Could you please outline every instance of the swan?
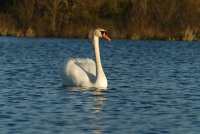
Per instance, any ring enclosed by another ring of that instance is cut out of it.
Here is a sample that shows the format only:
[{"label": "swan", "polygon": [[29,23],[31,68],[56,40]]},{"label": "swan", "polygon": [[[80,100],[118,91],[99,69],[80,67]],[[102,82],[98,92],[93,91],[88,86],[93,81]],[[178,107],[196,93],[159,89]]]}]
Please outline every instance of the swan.
[{"label": "swan", "polygon": [[94,48],[95,60],[94,60],[87,58],[72,58],[67,61],[64,67],[64,73],[63,77],[64,85],[67,86],[79,87],[94,88],[107,88],[107,79],[103,69],[100,56],[99,39],[100,38],[102,38],[106,40],[111,41],[111,40],[106,30],[101,28],[97,28],[89,33],[89,38],[91,39],[93,48]]}]

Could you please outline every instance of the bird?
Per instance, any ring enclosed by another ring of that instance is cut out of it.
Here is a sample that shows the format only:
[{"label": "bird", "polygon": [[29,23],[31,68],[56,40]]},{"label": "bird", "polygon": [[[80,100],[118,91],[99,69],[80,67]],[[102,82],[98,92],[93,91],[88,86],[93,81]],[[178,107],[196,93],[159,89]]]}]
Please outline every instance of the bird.
[{"label": "bird", "polygon": [[102,66],[100,54],[100,50],[99,39],[104,39],[108,41],[111,41],[111,38],[110,38],[108,33],[107,30],[106,30],[102,28],[96,28],[96,29],[89,32],[89,38],[93,47],[94,55],[94,60],[89,58],[71,58],[65,63],[64,68],[63,78],[63,82],[65,86],[77,87],[92,88],[96,88],[100,89],[100,88],[104,89],[107,88],[108,84],[107,79]]}]

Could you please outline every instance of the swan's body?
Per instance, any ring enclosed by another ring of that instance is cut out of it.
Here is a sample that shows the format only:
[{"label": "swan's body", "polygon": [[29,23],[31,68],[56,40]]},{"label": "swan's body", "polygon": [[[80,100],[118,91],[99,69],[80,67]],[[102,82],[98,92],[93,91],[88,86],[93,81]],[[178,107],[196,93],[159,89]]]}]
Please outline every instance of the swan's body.
[{"label": "swan's body", "polygon": [[95,57],[95,61],[91,59],[85,58],[87,59],[81,58],[76,58],[68,60],[69,61],[65,64],[64,71],[64,85],[69,86],[86,87],[105,88],[107,87],[107,79],[103,70],[103,68],[101,62],[99,46],[99,38],[104,38],[108,40],[110,40],[105,30],[103,29],[97,29],[91,34],[93,34],[92,39],[92,44],[94,48]]}]

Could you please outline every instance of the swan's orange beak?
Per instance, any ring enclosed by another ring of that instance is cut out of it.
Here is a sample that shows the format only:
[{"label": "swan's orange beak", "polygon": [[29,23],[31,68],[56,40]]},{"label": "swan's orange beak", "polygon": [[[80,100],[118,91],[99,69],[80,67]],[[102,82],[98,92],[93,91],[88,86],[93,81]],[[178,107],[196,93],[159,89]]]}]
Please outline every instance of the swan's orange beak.
[{"label": "swan's orange beak", "polygon": [[102,36],[102,38],[103,38],[108,41],[111,41],[111,39],[105,31]]}]

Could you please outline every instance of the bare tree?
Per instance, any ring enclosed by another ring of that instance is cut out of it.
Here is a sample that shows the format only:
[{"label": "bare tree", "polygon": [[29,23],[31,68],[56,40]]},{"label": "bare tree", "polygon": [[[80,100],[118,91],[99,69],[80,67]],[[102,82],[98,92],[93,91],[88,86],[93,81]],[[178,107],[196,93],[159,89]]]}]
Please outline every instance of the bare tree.
[{"label": "bare tree", "polygon": [[42,1],[41,2],[43,6],[44,6],[46,11],[47,17],[49,19],[50,25],[50,31],[51,31],[53,35],[57,35],[62,26],[65,20],[66,22],[69,18],[69,15],[70,17],[72,11],[69,9],[73,8],[70,6],[72,6],[74,2],[71,0],[44,0]]},{"label": "bare tree", "polygon": [[19,23],[23,29],[24,29],[28,28],[31,23],[33,16],[34,12],[35,0],[21,0],[20,2],[18,1],[17,3],[18,7],[16,7],[15,12],[18,19]]}]

